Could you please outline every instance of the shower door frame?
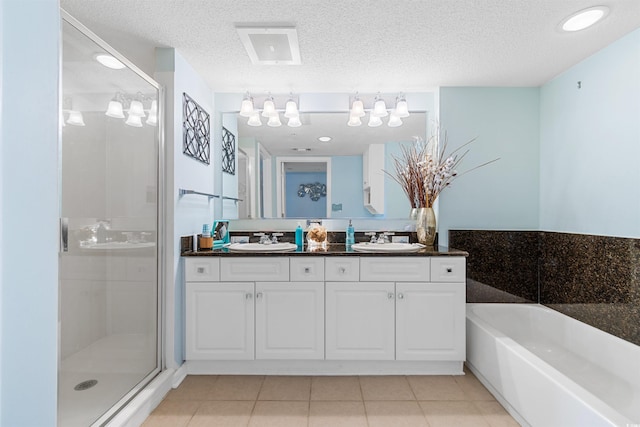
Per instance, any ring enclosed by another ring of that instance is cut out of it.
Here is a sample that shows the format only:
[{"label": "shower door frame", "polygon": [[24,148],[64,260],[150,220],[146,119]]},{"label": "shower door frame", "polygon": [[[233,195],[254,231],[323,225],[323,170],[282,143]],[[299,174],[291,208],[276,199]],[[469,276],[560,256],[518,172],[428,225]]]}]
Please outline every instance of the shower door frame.
[{"label": "shower door frame", "polygon": [[[108,422],[148,385],[158,374],[164,370],[164,315],[165,287],[161,285],[164,283],[165,233],[164,221],[165,215],[165,162],[164,109],[165,91],[163,86],[157,82],[98,36],[61,8],[60,41],[63,36],[63,21],[72,26],[101,48],[124,64],[128,68],[148,83],[158,91],[157,148],[158,152],[157,165],[157,191],[156,198],[157,202],[156,239],[156,266],[157,324],[156,368],[147,375],[134,387],[91,425],[94,426],[103,426]],[[62,43],[60,43],[59,60],[60,67],[59,80],[59,108],[62,109],[62,66],[63,62]],[[59,134],[59,145],[62,141],[61,132]],[[60,340],[61,330],[57,339]]]}]

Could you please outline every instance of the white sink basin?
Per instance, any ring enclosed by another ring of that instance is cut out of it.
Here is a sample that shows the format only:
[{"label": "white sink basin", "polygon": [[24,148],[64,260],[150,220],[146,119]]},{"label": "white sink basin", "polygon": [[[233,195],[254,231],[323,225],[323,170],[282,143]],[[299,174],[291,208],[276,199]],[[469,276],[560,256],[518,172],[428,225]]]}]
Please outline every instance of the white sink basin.
[{"label": "white sink basin", "polygon": [[367,243],[358,243],[351,246],[353,250],[360,252],[416,252],[425,247],[424,245],[417,243],[410,244],[408,243],[386,243],[382,244],[374,243]]},{"label": "white sink basin", "polygon": [[228,246],[228,249],[233,251],[250,252],[283,252],[295,250],[297,246],[292,243],[282,243],[269,244],[251,243],[234,243]]}]

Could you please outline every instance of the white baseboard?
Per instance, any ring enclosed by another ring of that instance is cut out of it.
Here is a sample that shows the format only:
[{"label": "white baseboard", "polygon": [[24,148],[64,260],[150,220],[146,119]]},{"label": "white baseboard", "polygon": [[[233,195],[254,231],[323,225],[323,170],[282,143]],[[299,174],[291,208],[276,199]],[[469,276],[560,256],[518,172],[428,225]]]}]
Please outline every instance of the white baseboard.
[{"label": "white baseboard", "polygon": [[336,361],[282,360],[226,361],[199,361],[191,360],[184,363],[189,374],[210,375],[218,374],[255,375],[463,375],[463,361]]}]

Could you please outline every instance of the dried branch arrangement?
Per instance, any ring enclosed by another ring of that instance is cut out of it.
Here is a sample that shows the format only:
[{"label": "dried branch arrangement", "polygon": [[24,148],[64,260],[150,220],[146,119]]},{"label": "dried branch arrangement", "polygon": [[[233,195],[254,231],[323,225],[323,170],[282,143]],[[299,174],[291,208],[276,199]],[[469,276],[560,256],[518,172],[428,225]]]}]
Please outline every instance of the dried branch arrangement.
[{"label": "dried branch arrangement", "polygon": [[476,140],[476,138],[469,141],[447,155],[448,138],[446,131],[442,133],[438,129],[428,142],[418,138],[415,143],[409,146],[402,145],[400,157],[393,156],[395,174],[383,171],[400,185],[408,198],[412,208],[430,208],[443,190],[449,186],[457,178],[469,172],[499,160],[498,158],[482,164],[462,173],[457,173],[457,168],[469,151],[468,146]]}]

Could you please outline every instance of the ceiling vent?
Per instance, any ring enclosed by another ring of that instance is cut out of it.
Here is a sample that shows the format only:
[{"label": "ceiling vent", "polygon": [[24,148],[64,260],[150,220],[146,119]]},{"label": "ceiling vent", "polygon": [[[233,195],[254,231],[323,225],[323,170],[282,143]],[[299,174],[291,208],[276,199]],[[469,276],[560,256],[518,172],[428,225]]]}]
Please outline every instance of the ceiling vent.
[{"label": "ceiling vent", "polygon": [[236,28],[242,42],[253,64],[264,65],[300,65],[301,61],[297,33],[295,27],[289,26],[242,26],[238,25]]}]

